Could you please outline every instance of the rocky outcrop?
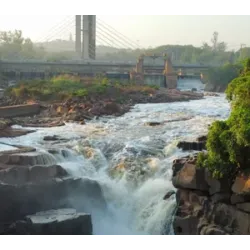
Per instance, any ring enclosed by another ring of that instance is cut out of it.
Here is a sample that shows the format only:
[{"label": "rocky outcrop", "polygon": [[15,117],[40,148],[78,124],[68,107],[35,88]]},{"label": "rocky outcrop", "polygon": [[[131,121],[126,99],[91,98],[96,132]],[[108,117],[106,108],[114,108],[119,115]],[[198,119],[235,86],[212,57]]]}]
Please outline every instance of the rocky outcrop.
[{"label": "rocky outcrop", "polygon": [[198,137],[196,141],[189,142],[187,141],[182,141],[178,142],[177,147],[182,149],[184,151],[194,150],[195,151],[201,151],[206,149],[206,146],[207,136],[202,136]]},{"label": "rocky outcrop", "polygon": [[[97,181],[86,178],[74,178],[70,177],[65,169],[58,165],[47,165],[50,163],[56,164],[55,158],[52,154],[44,152],[38,152],[32,148],[22,148],[0,153],[0,199],[1,203],[0,210],[0,233],[4,233],[8,234],[9,230],[13,233],[17,234],[21,232],[29,234],[34,234],[38,231],[45,234],[54,230],[55,234],[60,234],[64,229],[59,229],[61,223],[71,225],[66,232],[75,234],[74,227],[78,228],[80,234],[89,234],[90,230],[88,221],[90,217],[81,213],[88,213],[92,215],[94,211],[105,212],[106,204],[101,187]],[[60,209],[62,208],[73,208],[77,210],[77,213],[70,215],[67,219],[60,221],[55,220],[55,224],[51,222],[41,227],[27,219],[26,217],[35,213],[53,209]],[[85,229],[80,227],[80,224],[84,225],[88,225],[88,231],[84,231]],[[64,155],[68,151],[59,150]],[[13,223],[11,231],[9,227]],[[85,224],[85,218],[87,221]]]},{"label": "rocky outcrop", "polygon": [[53,209],[68,208],[74,208],[79,212],[83,212],[92,214],[95,209],[104,212],[106,208],[106,203],[100,185],[96,181],[86,178],[63,178],[65,179],[57,178],[52,178],[54,179],[34,182],[32,183],[25,183],[21,185],[13,185],[6,183],[0,182],[0,198],[1,202],[0,211],[0,233],[4,233],[8,226],[17,221],[22,220],[27,216],[39,212]]},{"label": "rocky outcrop", "polygon": [[19,129],[13,128],[10,126],[14,123],[12,121],[4,119],[0,119],[0,138],[3,137],[16,137],[28,134],[34,132],[33,130],[23,129]]},{"label": "rocky outcrop", "polygon": [[10,150],[12,151],[5,151],[0,153],[0,162],[7,165],[12,166],[28,166],[43,165],[47,165],[56,164],[56,159],[50,154],[46,152],[38,152],[34,151],[26,152],[20,152],[18,149],[17,152]]},{"label": "rocky outcrop", "polygon": [[[124,114],[129,111],[132,106],[139,103],[161,103],[202,99],[205,96],[201,93],[189,91],[182,91],[175,89],[171,89],[161,88],[157,90],[153,89],[147,90],[149,91],[135,87],[135,88],[123,88],[124,93],[122,94],[114,88],[112,88],[104,95],[100,95],[97,93],[92,93],[92,95],[87,97],[73,97],[63,102],[58,101],[56,104],[54,101],[42,102],[39,104],[25,104],[26,100],[17,99],[13,100],[8,97],[1,101],[2,106],[4,105],[3,111],[6,115],[1,117],[13,117],[13,123],[27,127],[48,127],[61,126],[65,125],[65,122],[75,122],[84,125],[86,121],[96,117],[110,115],[119,116]],[[10,114],[5,110],[11,110]],[[15,104],[17,106],[6,106]]]},{"label": "rocky outcrop", "polygon": [[185,157],[174,161],[173,166],[173,184],[177,189],[176,197],[177,209],[174,219],[173,226],[175,234],[182,234],[186,235],[190,234],[194,235],[201,234],[240,234],[244,235],[250,233],[250,174],[242,173],[237,175],[235,181],[229,181],[229,178],[215,179],[208,170],[196,168],[196,158]]},{"label": "rocky outcrop", "polygon": [[91,218],[90,214],[81,213],[77,213],[75,209],[59,209],[57,210],[51,210],[37,213],[33,215],[26,216],[24,220],[18,221],[12,224],[3,234],[16,235],[92,235],[92,225]]},{"label": "rocky outcrop", "polygon": [[30,116],[35,115],[39,113],[40,113],[41,109],[39,104],[28,104],[24,105],[20,105],[10,106],[0,107],[0,117],[3,118],[8,118],[24,116]]},{"label": "rocky outcrop", "polygon": [[60,166],[58,165],[54,165],[50,166],[41,166],[23,167],[17,166],[19,167],[13,167],[2,170],[0,170],[0,181],[4,183],[7,183],[13,185],[19,185],[27,183],[40,182],[40,181],[49,180],[55,178],[62,178],[67,176],[68,174],[66,170]]}]

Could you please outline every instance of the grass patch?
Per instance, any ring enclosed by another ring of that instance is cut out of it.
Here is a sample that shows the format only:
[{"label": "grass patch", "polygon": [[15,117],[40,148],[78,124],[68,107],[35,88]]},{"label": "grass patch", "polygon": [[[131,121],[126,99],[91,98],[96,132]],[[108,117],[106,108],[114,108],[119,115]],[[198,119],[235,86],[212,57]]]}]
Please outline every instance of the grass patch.
[{"label": "grass patch", "polygon": [[106,78],[98,77],[91,79],[86,80],[76,76],[66,75],[61,75],[48,80],[34,80],[24,81],[13,87],[8,88],[4,93],[11,98],[23,100],[58,101],[62,101],[75,97],[82,98],[90,98],[94,97],[107,98],[114,98],[122,102],[126,99],[126,95],[137,93],[147,95],[154,94],[158,87],[156,86],[142,86],[136,85],[132,83],[120,83],[117,81],[113,82]]}]

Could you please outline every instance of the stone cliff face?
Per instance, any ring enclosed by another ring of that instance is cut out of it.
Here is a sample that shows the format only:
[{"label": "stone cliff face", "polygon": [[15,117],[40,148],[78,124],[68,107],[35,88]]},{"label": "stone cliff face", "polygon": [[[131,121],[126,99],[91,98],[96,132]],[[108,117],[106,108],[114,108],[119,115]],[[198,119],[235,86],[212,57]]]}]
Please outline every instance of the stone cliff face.
[{"label": "stone cliff face", "polygon": [[228,178],[219,179],[221,180],[214,179],[206,169],[200,169],[196,167],[196,156],[192,157],[185,157],[174,161],[173,166],[173,176],[172,180],[173,184],[177,189],[176,197],[177,209],[174,219],[173,226],[175,234],[180,235],[223,235],[227,234],[232,235],[246,235],[250,234],[250,174],[238,174],[234,180],[230,182]]}]

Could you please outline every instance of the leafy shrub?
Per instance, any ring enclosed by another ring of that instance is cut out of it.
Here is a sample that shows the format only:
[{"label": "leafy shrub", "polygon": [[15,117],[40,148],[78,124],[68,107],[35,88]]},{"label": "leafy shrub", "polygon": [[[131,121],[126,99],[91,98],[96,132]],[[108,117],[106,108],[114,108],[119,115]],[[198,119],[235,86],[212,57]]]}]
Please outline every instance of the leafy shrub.
[{"label": "leafy shrub", "polygon": [[[215,121],[209,129],[207,143],[206,142],[207,154],[201,152],[198,156],[197,163],[197,167],[206,167],[212,172],[215,177],[221,177],[225,175],[233,177],[237,171],[245,171],[250,165],[250,91],[250,77],[249,73],[250,67],[245,67],[245,68],[241,75],[233,80],[231,82],[228,86],[226,92],[227,99],[231,102],[232,108],[229,118],[225,121]],[[246,64],[246,65],[250,66],[250,58]]]}]

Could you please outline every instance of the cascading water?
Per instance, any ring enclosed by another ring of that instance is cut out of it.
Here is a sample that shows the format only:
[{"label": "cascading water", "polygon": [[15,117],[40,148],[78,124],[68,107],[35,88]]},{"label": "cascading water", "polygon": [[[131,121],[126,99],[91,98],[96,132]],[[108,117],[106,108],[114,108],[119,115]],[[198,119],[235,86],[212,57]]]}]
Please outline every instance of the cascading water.
[{"label": "cascading water", "polygon": [[[99,214],[94,207],[92,213],[94,234],[160,234],[164,233],[171,234],[171,222],[173,213],[175,209],[175,197],[173,196],[166,200],[162,199],[168,191],[174,190],[171,182],[172,168],[172,161],[176,158],[188,154],[176,148],[177,140],[191,140],[206,133],[209,124],[216,119],[226,119],[229,114],[229,105],[222,94],[218,97],[206,97],[201,100],[187,102],[159,104],[147,104],[137,105],[129,112],[118,118],[104,118],[97,121],[92,121],[85,125],[67,124],[63,127],[49,128],[42,128],[31,134],[16,138],[2,138],[1,142],[34,146],[41,150],[45,150],[56,159],[56,162],[62,166],[72,175],[92,178],[99,182],[103,190],[108,207],[108,214]],[[55,135],[55,134],[71,140],[55,144],[43,141],[44,135]],[[161,125],[153,127],[146,125],[146,122],[162,122]],[[0,145],[0,150],[6,150],[6,146]]]}]

